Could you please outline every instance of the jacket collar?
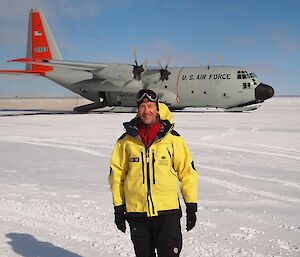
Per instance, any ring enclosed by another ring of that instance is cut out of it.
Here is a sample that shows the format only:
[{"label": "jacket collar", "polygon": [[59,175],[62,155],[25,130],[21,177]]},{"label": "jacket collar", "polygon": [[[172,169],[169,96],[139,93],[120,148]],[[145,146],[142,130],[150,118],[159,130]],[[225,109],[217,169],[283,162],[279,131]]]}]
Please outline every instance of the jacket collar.
[{"label": "jacket collar", "polygon": [[[141,141],[139,134],[138,126],[142,123],[140,119],[141,118],[136,117],[135,118],[128,122],[123,123],[125,129],[128,135],[129,135]],[[160,122],[161,124],[159,133],[158,133],[153,142],[153,143],[158,140],[164,137],[173,129],[174,125],[169,122],[169,120],[160,120]]]}]

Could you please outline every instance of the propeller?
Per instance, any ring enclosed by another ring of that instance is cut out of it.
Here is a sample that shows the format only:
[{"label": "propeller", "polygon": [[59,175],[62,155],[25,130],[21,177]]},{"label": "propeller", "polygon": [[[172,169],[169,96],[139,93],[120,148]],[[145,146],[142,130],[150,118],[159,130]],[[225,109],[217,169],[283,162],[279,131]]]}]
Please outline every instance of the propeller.
[{"label": "propeller", "polygon": [[170,55],[167,60],[167,63],[164,69],[163,66],[162,66],[159,58],[157,58],[157,62],[160,67],[160,80],[162,81],[167,80],[169,79],[169,75],[172,73],[169,71],[168,70],[168,66],[171,60],[171,59]]},{"label": "propeller", "polygon": [[145,71],[144,66],[144,64],[138,65],[137,58],[136,49],[134,46],[132,49],[132,52],[134,59],[135,64],[131,66],[133,66],[133,78],[139,81],[141,81],[141,76],[144,71]]}]

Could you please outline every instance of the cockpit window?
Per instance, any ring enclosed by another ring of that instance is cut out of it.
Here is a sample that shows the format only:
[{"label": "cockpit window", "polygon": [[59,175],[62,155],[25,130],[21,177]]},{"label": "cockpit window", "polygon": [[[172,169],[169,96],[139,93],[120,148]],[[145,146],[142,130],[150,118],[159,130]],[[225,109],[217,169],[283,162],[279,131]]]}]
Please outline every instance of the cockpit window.
[{"label": "cockpit window", "polygon": [[250,89],[251,87],[251,83],[247,82],[244,82],[243,85],[243,89]]},{"label": "cockpit window", "polygon": [[253,78],[258,77],[253,73],[248,73],[247,71],[243,71],[239,70],[238,72],[237,70],[237,79],[242,79]]},{"label": "cockpit window", "polygon": [[243,73],[241,71],[237,71],[237,79],[242,79],[241,73]]}]

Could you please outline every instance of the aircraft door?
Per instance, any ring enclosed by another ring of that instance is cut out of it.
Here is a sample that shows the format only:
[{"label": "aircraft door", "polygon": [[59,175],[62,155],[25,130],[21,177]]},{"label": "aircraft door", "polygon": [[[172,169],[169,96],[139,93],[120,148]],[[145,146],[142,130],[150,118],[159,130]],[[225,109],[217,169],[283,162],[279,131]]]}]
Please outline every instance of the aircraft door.
[{"label": "aircraft door", "polygon": [[99,101],[100,102],[106,105],[107,105],[107,101],[106,92],[104,91],[98,91],[98,95]]}]

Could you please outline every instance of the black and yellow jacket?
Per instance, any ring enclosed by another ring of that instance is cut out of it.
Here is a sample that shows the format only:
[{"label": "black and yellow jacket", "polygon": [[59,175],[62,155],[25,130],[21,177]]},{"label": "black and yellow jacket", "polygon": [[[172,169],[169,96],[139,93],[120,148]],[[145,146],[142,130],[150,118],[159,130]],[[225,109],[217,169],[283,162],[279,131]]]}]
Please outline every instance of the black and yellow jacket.
[{"label": "black and yellow jacket", "polygon": [[[132,120],[124,124],[126,131],[118,140],[113,151],[111,162],[111,168],[109,177],[109,181],[113,197],[113,202],[115,207],[125,205],[127,215],[141,215],[150,217],[172,212],[180,212],[179,199],[178,181],[181,182],[180,189],[185,203],[197,203],[197,193],[198,175],[194,167],[191,155],[182,137],[173,129],[174,125],[167,120],[161,120],[161,126],[160,131],[149,148],[146,149],[139,136],[138,129],[139,118],[137,117]],[[160,116],[167,116],[165,114]]]}]

